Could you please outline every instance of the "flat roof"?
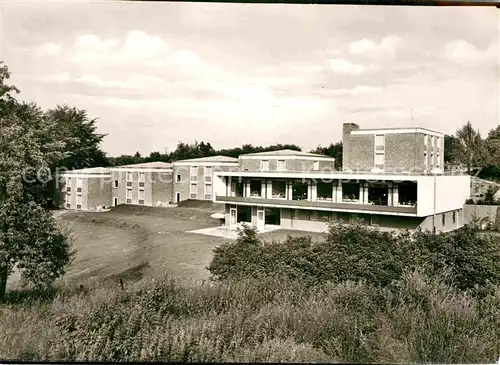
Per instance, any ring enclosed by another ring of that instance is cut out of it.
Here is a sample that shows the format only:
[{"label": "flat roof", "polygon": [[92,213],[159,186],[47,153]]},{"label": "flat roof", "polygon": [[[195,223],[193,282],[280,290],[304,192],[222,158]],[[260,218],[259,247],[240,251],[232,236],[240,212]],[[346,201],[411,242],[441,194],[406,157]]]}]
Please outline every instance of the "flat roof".
[{"label": "flat roof", "polygon": [[211,162],[215,163],[219,162],[224,163],[230,163],[232,162],[237,163],[239,159],[227,156],[218,155],[214,156],[213,156],[198,158],[189,159],[174,161],[174,163],[183,162],[187,163],[206,162]]},{"label": "flat roof", "polygon": [[267,156],[283,156],[304,157],[311,157],[320,158],[333,159],[331,158],[333,157],[320,154],[317,154],[299,151],[287,149],[282,150],[270,151],[269,151],[253,153],[240,155],[240,158],[258,156],[266,157]]},{"label": "flat roof", "polygon": [[112,169],[127,169],[131,168],[138,169],[171,169],[173,164],[159,161],[154,161],[156,162],[151,162],[134,164],[117,166],[112,167]]},{"label": "flat roof", "polygon": [[60,172],[60,175],[76,175],[83,174],[90,175],[94,174],[97,175],[110,174],[110,168],[106,167],[95,167],[93,168],[85,168],[81,169],[69,170],[62,172]]}]

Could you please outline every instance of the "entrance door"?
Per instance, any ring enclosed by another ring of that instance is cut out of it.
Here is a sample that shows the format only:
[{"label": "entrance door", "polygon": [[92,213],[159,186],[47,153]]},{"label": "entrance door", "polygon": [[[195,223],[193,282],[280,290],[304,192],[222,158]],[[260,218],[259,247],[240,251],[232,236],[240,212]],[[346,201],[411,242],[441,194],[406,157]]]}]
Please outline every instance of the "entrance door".
[{"label": "entrance door", "polygon": [[181,200],[181,193],[177,192],[176,195],[176,203],[179,203]]},{"label": "entrance door", "polygon": [[114,197],[113,204],[113,206],[117,206],[118,204],[118,198],[116,197]]},{"label": "entrance door", "polygon": [[232,227],[236,226],[237,222],[237,209],[235,208],[231,208],[230,211],[230,227]]},{"label": "entrance door", "polygon": [[265,211],[263,210],[257,210],[257,229],[260,231],[264,231],[265,223]]}]

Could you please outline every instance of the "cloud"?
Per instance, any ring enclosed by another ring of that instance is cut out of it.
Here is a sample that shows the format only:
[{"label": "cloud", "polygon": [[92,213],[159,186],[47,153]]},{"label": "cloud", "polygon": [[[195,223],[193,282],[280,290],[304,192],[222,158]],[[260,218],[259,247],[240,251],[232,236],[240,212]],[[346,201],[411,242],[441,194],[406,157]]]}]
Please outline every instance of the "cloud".
[{"label": "cloud", "polygon": [[366,66],[358,64],[351,63],[351,62],[345,59],[330,59],[330,65],[331,69],[336,73],[348,75],[359,75],[368,72],[375,70],[374,66]]},{"label": "cloud", "polygon": [[51,74],[39,77],[37,80],[46,83],[68,83],[74,80],[71,74],[67,72],[58,72],[60,73]]},{"label": "cloud", "polygon": [[141,30],[133,30],[129,32],[121,49],[121,56],[132,59],[144,59],[153,58],[164,55],[167,48],[165,42],[160,37],[148,34]]},{"label": "cloud", "polygon": [[394,55],[394,53],[404,45],[403,41],[400,37],[396,36],[386,36],[378,43],[368,39],[364,38],[350,44],[349,49],[352,54],[367,54],[380,53],[390,55]]},{"label": "cloud", "polygon": [[103,87],[116,88],[125,88],[131,86],[129,83],[120,81],[104,80],[100,76],[93,74],[87,74],[83,76],[75,79],[75,82],[93,86]]},{"label": "cloud", "polygon": [[487,49],[481,50],[464,40],[454,40],[456,41],[449,42],[445,45],[444,56],[449,61],[467,66],[474,66],[490,64],[497,64],[498,50],[497,46],[492,42]]},{"label": "cloud", "polygon": [[370,94],[377,93],[382,91],[382,88],[378,87],[369,86],[363,85],[358,85],[357,87],[351,88],[324,89],[321,93],[323,95],[331,95],[340,96],[345,95],[349,96],[363,94]]},{"label": "cloud", "polygon": [[36,47],[34,51],[37,56],[46,56],[55,55],[61,52],[62,44],[58,44],[49,42]]}]

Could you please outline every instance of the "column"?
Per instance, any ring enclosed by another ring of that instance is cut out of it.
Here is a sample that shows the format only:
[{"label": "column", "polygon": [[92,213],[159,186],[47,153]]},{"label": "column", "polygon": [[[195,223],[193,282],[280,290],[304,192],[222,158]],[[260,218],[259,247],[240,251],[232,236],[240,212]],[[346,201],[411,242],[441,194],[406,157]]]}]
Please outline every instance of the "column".
[{"label": "column", "polygon": [[388,206],[392,206],[393,204],[393,184],[392,182],[388,182]]},{"label": "column", "polygon": [[342,202],[342,185],[340,180],[337,180],[336,183],[336,196],[335,201],[338,202]]},{"label": "column", "polygon": [[316,182],[312,182],[311,191],[312,195],[311,196],[311,201],[317,201],[317,184]]},{"label": "column", "polygon": [[232,181],[232,177],[230,176],[225,179],[226,181],[226,196],[233,196]]},{"label": "column", "polygon": [[267,193],[267,179],[262,179],[261,182],[261,197],[264,198],[266,197]]},{"label": "column", "polygon": [[293,197],[292,192],[293,194],[292,189],[292,185],[291,181],[287,181],[287,194],[286,196],[287,200],[292,200]]},{"label": "column", "polygon": [[266,187],[267,195],[267,199],[271,199],[272,197],[272,181],[273,180],[269,179],[267,181]]},{"label": "column", "polygon": [[307,197],[307,201],[312,201],[312,181],[309,181],[307,182],[308,186]]},{"label": "column", "polygon": [[249,181],[245,181],[244,184],[244,197],[250,197],[250,183]]},{"label": "column", "polygon": [[399,185],[395,184],[393,185],[392,194],[392,204],[393,206],[397,206],[399,205],[399,201],[398,186]]}]

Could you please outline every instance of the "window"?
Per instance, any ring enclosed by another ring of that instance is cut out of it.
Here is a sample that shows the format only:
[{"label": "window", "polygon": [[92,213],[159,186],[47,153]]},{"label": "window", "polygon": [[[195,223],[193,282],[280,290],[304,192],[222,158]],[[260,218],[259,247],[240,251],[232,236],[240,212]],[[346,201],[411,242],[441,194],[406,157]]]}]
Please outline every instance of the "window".
[{"label": "window", "polygon": [[127,203],[131,203],[132,201],[132,189],[127,189],[126,192],[126,201]]},{"label": "window", "polygon": [[318,220],[318,211],[309,211],[309,220],[316,221]]},{"label": "window", "polygon": [[374,162],[375,168],[384,170],[385,160],[385,156],[384,154],[376,153],[374,157]]},{"label": "window", "polygon": [[114,180],[114,187],[117,188],[118,186],[118,180]]},{"label": "window", "polygon": [[77,193],[81,193],[82,189],[82,187],[83,183],[82,178],[77,178]]},{"label": "window", "polygon": [[71,191],[71,185],[72,181],[70,177],[67,177],[66,180],[66,191]]},{"label": "window", "polygon": [[250,181],[250,196],[253,197],[261,197],[262,191],[262,181],[260,180],[254,180]]},{"label": "window", "polygon": [[144,172],[140,172],[139,175],[139,182],[143,182],[144,184],[145,180],[145,174]]},{"label": "window", "polygon": [[319,161],[314,161],[313,164],[313,170],[318,171],[319,169]]},{"label": "window", "polygon": [[195,183],[191,183],[190,186],[190,199],[196,199],[197,197],[197,184]]},{"label": "window", "polygon": [[424,149],[427,149],[428,143],[428,137],[430,137],[426,134],[424,134],[424,145],[426,148]]},{"label": "window", "polygon": [[71,195],[70,193],[66,193],[65,200],[65,204],[66,208],[70,208],[71,206]]},{"label": "window", "polygon": [[176,182],[179,183],[181,182],[181,175],[179,174],[177,174],[176,178]]},{"label": "window", "polygon": [[211,199],[212,195],[212,184],[205,184],[205,199]]},{"label": "window", "polygon": [[375,151],[384,152],[385,148],[385,136],[383,135],[375,135]]},{"label": "window", "polygon": [[197,181],[197,178],[198,170],[197,166],[191,166],[190,173],[191,181]]},{"label": "window", "polygon": [[212,166],[206,166],[205,169],[205,181],[212,181],[212,178],[213,170]]},{"label": "window", "polygon": [[77,209],[81,209],[82,201],[82,197],[81,195],[77,195],[76,197],[76,201]]},{"label": "window", "polygon": [[317,184],[317,200],[323,200],[332,201],[332,197],[333,187],[331,183],[327,183],[319,182]]},{"label": "window", "polygon": [[284,172],[285,170],[285,160],[278,160],[277,163],[277,171]]},{"label": "window", "polygon": [[318,219],[321,221],[329,221],[331,217],[331,213],[328,211],[318,211]]},{"label": "window", "polygon": [[308,198],[308,184],[307,182],[305,183],[301,181],[294,181],[292,184],[292,200],[307,200]]},{"label": "window", "polygon": [[286,181],[274,180],[272,182],[272,198],[281,199],[285,199],[286,197]]},{"label": "window", "polygon": [[359,183],[342,183],[342,201],[347,202],[355,202],[359,201],[360,195],[360,187]]},{"label": "window", "polygon": [[264,171],[269,171],[269,161],[267,160],[261,160],[261,170]]},{"label": "window", "polygon": [[436,152],[439,153],[440,151],[440,138],[438,137],[435,138]]},{"label": "window", "polygon": [[127,172],[126,175],[126,181],[128,182],[132,182],[133,179],[132,172]]},{"label": "window", "polygon": [[446,223],[446,216],[444,212],[442,215],[442,226],[444,227]]},{"label": "window", "polygon": [[144,204],[145,195],[145,191],[143,190],[139,190],[138,193],[138,203],[140,204]]},{"label": "window", "polygon": [[456,211],[453,211],[452,218],[453,224],[457,223],[456,222]]}]

